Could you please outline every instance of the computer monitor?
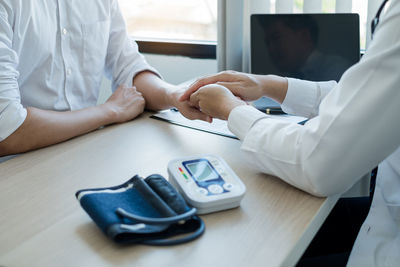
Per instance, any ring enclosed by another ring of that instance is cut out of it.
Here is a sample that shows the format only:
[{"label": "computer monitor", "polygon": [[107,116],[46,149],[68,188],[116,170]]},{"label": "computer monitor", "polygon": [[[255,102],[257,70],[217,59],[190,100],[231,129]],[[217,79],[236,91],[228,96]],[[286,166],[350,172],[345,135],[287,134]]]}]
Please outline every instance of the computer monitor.
[{"label": "computer monitor", "polygon": [[358,14],[253,14],[251,18],[251,73],[258,74],[275,74],[280,76],[297,78],[314,81],[339,80],[343,73],[351,66],[359,61],[360,53],[359,18]]}]

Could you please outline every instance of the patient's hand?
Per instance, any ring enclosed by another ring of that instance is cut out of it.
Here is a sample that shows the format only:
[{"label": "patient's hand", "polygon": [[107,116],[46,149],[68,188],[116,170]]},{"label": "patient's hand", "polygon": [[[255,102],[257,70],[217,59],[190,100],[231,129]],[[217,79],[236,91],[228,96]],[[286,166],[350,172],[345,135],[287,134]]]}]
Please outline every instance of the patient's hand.
[{"label": "patient's hand", "polygon": [[141,93],[137,91],[135,87],[119,86],[117,90],[111,95],[104,105],[106,107],[110,110],[113,115],[112,123],[119,123],[131,120],[141,114],[144,110],[145,105],[145,101]]},{"label": "patient's hand", "polygon": [[240,105],[246,105],[246,102],[234,96],[230,90],[223,86],[216,84],[212,84],[201,87],[197,91],[190,95],[190,101],[191,105],[197,107],[204,113],[212,117],[227,120],[231,111],[236,107]]}]

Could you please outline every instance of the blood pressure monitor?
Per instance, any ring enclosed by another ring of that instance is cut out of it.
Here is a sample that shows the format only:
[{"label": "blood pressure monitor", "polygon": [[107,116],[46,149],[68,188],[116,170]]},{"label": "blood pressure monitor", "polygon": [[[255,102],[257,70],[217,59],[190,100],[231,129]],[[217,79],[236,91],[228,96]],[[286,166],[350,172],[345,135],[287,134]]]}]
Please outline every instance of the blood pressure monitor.
[{"label": "blood pressure monitor", "polygon": [[246,190],[245,186],[240,179],[222,158],[214,155],[206,155],[199,157],[192,157],[177,159],[170,161],[168,165],[169,180],[181,193],[187,202],[198,209],[198,214],[204,214],[226,209],[234,208],[240,205],[240,202],[244,195]]}]

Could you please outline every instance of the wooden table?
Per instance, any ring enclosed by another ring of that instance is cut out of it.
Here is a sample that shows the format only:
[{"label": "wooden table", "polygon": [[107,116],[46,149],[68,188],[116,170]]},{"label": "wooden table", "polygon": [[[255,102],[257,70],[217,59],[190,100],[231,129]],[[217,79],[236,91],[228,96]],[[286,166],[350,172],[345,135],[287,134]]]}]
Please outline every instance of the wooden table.
[{"label": "wooden table", "polygon": [[[274,177],[262,174],[252,168],[240,152],[240,141],[174,125],[148,118],[150,114],[146,113],[139,118],[129,123],[107,127],[60,144],[25,154],[0,164],[0,266],[187,266],[294,266],[337,200],[334,196],[326,199],[314,197],[295,188]],[[146,176],[156,172],[167,176],[167,163],[174,158],[205,153],[215,154],[224,158],[246,185],[247,192],[239,208],[202,216],[206,224],[206,232],[202,237],[190,243],[171,247],[151,247],[142,245],[122,246],[115,244],[102,233],[80,206],[74,195],[77,190],[86,188],[111,186],[121,184],[136,174]]]}]

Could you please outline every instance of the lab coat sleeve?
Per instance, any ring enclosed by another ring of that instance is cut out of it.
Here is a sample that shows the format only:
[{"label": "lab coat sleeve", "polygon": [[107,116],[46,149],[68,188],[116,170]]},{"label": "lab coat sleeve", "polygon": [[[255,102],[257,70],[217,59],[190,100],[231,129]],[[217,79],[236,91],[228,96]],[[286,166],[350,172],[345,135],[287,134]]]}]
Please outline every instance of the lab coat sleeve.
[{"label": "lab coat sleeve", "polygon": [[[317,196],[326,196],[344,192],[349,188],[363,175],[376,166],[400,145],[400,76],[398,72],[400,68],[400,13],[400,1],[396,1],[381,21],[378,27],[372,43],[360,62],[345,72],[340,81],[321,102],[317,116],[309,120],[304,126],[272,119],[265,115],[260,114],[255,116],[256,111],[251,107],[237,107],[230,114],[228,124],[231,131],[236,134],[243,142],[241,148],[251,162],[261,171],[279,177],[288,183]],[[247,121],[241,124],[239,120]]]},{"label": "lab coat sleeve", "polygon": [[18,81],[19,72],[16,69],[18,62],[18,57],[16,53],[12,48],[13,31],[8,20],[8,15],[4,8],[3,4],[0,4],[0,141],[2,141],[14,132],[25,120],[27,113],[26,109],[22,106],[20,96]]},{"label": "lab coat sleeve", "polygon": [[319,106],[321,102],[336,84],[336,81],[317,82],[313,82],[309,81],[296,79],[292,78],[287,78],[288,82],[288,90],[285,98],[281,106],[282,110],[289,114],[310,118],[314,117],[318,114],[319,110]]},{"label": "lab coat sleeve", "polygon": [[146,70],[150,71],[161,77],[157,70],[150,66],[146,61],[143,55],[139,53],[137,44],[127,33],[125,22],[121,13],[117,0],[112,0],[110,32],[107,55],[106,58],[105,73],[108,78],[112,80],[112,88],[114,92],[119,85],[133,86],[132,85],[133,78],[139,73]]}]

